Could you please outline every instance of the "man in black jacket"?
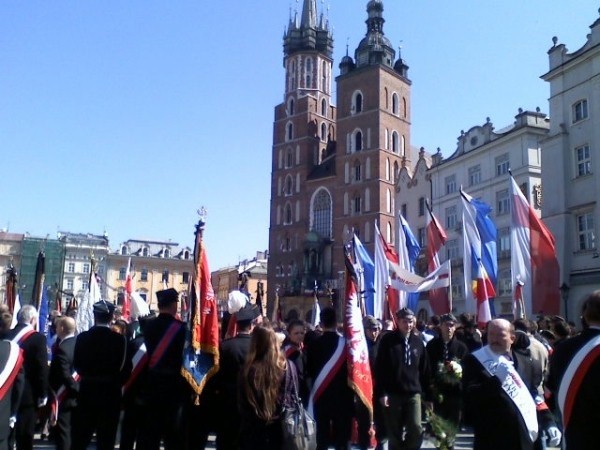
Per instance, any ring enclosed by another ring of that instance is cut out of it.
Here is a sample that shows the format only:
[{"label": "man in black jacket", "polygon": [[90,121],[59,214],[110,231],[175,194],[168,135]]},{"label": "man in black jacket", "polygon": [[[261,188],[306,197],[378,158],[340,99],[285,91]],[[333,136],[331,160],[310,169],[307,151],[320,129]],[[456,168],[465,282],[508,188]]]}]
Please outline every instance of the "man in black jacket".
[{"label": "man in black jacket", "polygon": [[581,334],[566,340],[556,347],[550,358],[549,372],[546,387],[550,390],[560,406],[561,410],[566,449],[589,450],[598,448],[598,442],[595,438],[600,419],[600,291],[593,291],[584,302],[582,318],[586,328]]},{"label": "man in black jacket", "polygon": [[163,439],[166,450],[176,450],[184,448],[184,434],[182,430],[182,413],[188,387],[187,383],[181,373],[183,351],[185,340],[185,324],[176,318],[179,295],[175,289],[170,288],[156,292],[159,314],[156,318],[148,319],[143,326],[143,334],[148,360],[145,377],[141,386],[140,397],[145,413],[141,426],[141,434],[138,442],[140,450],[158,450]]},{"label": "man in black jacket", "polygon": [[35,330],[38,323],[38,313],[35,307],[31,305],[24,305],[17,314],[17,325],[7,335],[7,339],[17,343],[23,351],[25,380],[21,402],[18,412],[12,440],[16,440],[17,450],[33,450],[33,441],[38,409],[46,405],[48,388],[48,358],[46,337]]},{"label": "man in black jacket", "polygon": [[72,418],[72,450],[86,450],[95,430],[98,450],[110,450],[114,448],[121,404],[121,387],[128,375],[129,369],[126,365],[126,352],[127,344],[126,337],[111,330],[109,326],[111,322],[115,308],[113,304],[105,301],[99,301],[93,305],[93,309],[95,325],[89,330],[82,333],[77,336],[74,352],[74,368],[80,376],[80,386],[78,402]]},{"label": "man in black jacket", "polygon": [[56,329],[59,342],[52,356],[49,375],[49,382],[52,392],[53,412],[56,416],[50,419],[56,420],[54,436],[57,450],[71,450],[71,422],[72,412],[75,407],[77,394],[79,389],[78,376],[74,371],[73,362],[76,339],[75,334],[76,327],[74,319],[70,317],[62,317],[57,320]]},{"label": "man in black jacket", "polygon": [[398,329],[384,335],[380,341],[375,364],[375,396],[384,407],[386,426],[390,442],[390,450],[418,450],[422,444],[421,407],[422,397],[428,404],[431,397],[430,384],[430,369],[429,362],[422,339],[412,333],[415,321],[414,313],[409,308],[403,308],[396,313]]}]

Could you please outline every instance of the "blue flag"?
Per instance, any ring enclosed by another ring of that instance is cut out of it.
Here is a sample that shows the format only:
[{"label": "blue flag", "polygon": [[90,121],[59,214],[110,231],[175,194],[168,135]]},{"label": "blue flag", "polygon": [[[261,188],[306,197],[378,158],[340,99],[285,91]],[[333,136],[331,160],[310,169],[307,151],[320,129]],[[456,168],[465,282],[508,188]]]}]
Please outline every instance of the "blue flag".
[{"label": "blue flag", "polygon": [[375,267],[372,259],[356,234],[355,233],[353,239],[354,245],[354,249],[359,282],[359,288],[364,293],[363,295],[366,314],[374,316],[375,278]]},{"label": "blue flag", "polygon": [[[411,230],[408,223],[403,216],[399,213],[400,225],[400,240],[398,244],[398,251],[401,267],[410,271],[414,273],[415,263],[420,253],[421,248],[417,240]],[[417,309],[420,293],[418,292],[407,294],[407,307],[415,312]],[[403,267],[401,266],[407,265],[407,267]]]}]

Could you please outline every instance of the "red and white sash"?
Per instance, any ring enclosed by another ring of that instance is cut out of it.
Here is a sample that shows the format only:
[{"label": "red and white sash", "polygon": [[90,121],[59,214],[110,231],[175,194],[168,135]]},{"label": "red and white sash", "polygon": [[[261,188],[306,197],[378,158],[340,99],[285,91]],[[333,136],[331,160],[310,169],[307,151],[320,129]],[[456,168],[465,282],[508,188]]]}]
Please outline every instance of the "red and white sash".
[{"label": "red and white sash", "polygon": [[314,417],[314,405],[338,372],[342,365],[346,361],[345,340],[342,336],[338,336],[338,341],[337,346],[333,354],[321,370],[314,383],[309,396],[308,409],[309,413]]},{"label": "red and white sash", "polygon": [[30,325],[27,325],[21,329],[12,339],[12,343],[13,342],[20,346],[23,343],[33,334],[36,332],[34,328]]},{"label": "red and white sash", "polygon": [[[50,417],[49,419],[52,426],[56,425],[59,410],[60,406],[66,397],[67,395],[67,387],[63,384],[56,392],[52,392],[52,401],[50,407]],[[80,376],[75,370],[72,374],[73,379],[78,382],[80,380]]]},{"label": "red and white sash", "polygon": [[146,365],[148,361],[148,356],[145,343],[143,343],[139,348],[134,355],[132,359],[132,371],[130,376],[125,384],[122,389],[122,393],[125,394],[138,377]]},{"label": "red and white sash", "polygon": [[16,343],[11,341],[7,341],[10,345],[9,355],[5,364],[0,373],[0,400],[2,400],[6,394],[10,390],[19,371],[23,363],[22,351]]},{"label": "red and white sash", "polygon": [[584,378],[590,367],[600,356],[600,334],[586,343],[575,355],[571,361],[564,374],[559,387],[558,396],[558,401],[562,416],[564,430],[568,426],[574,404],[576,398]]},{"label": "red and white sash", "polygon": [[487,345],[472,353],[486,370],[486,371],[500,380],[502,389],[514,403],[523,418],[528,431],[529,436],[532,442],[536,441],[538,434],[538,422],[537,418],[536,405],[530,392],[513,365],[512,361],[501,355],[495,354]]}]

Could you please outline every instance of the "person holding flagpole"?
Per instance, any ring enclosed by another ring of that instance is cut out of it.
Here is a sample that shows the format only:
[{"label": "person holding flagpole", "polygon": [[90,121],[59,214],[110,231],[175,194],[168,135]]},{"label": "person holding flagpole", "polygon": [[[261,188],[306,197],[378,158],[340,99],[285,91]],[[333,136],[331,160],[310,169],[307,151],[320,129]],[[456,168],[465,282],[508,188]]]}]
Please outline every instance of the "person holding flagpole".
[{"label": "person holding flagpole", "polygon": [[585,327],[582,333],[565,341],[556,347],[550,358],[549,369],[546,385],[557,401],[561,413],[566,449],[587,450],[598,449],[598,442],[595,438],[600,420],[600,345],[600,289],[591,293],[584,302],[582,317]]}]

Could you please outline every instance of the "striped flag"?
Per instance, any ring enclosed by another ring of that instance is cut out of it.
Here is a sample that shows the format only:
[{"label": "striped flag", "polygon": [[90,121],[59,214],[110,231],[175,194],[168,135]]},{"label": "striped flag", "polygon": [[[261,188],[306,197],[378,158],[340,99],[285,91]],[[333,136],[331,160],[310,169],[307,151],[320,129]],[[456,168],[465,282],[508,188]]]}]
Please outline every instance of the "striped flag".
[{"label": "striped flag", "polygon": [[511,270],[513,291],[522,283],[521,292],[526,316],[531,318],[533,314],[555,315],[560,313],[560,294],[559,289],[560,271],[555,249],[555,240],[551,233],[537,216],[514,179],[511,175],[510,179],[511,205]]},{"label": "striped flag", "polygon": [[[414,273],[415,268],[415,264],[420,254],[421,248],[417,240],[413,234],[408,223],[403,216],[399,213],[399,238],[398,247],[399,263],[400,267]],[[399,302],[400,308],[407,306],[411,310],[416,311],[417,309],[419,297],[419,293],[407,293],[403,291],[399,291]]]},{"label": "striped flag", "polygon": [[[427,242],[426,253],[429,273],[433,272],[440,267],[439,252],[447,240],[447,236],[445,231],[434,214],[429,204],[426,204],[427,216],[427,228],[426,226]],[[430,306],[434,314],[440,315],[451,312],[451,307],[447,289],[434,289],[429,292],[429,298]]]},{"label": "striped flag", "polygon": [[395,320],[395,312],[399,310],[399,294],[396,289],[390,288],[391,284],[391,276],[390,278],[391,267],[390,263],[398,265],[399,261],[398,255],[391,245],[386,242],[379,229],[375,223],[375,230],[376,234],[375,241],[375,284],[376,298],[374,310],[374,317],[382,319],[387,318]]},{"label": "striped flag", "polygon": [[369,254],[357,235],[354,233],[353,240],[353,245],[355,261],[355,265],[358,279],[358,287],[363,295],[364,303],[364,310],[366,314],[375,316],[375,266],[373,261]]}]

